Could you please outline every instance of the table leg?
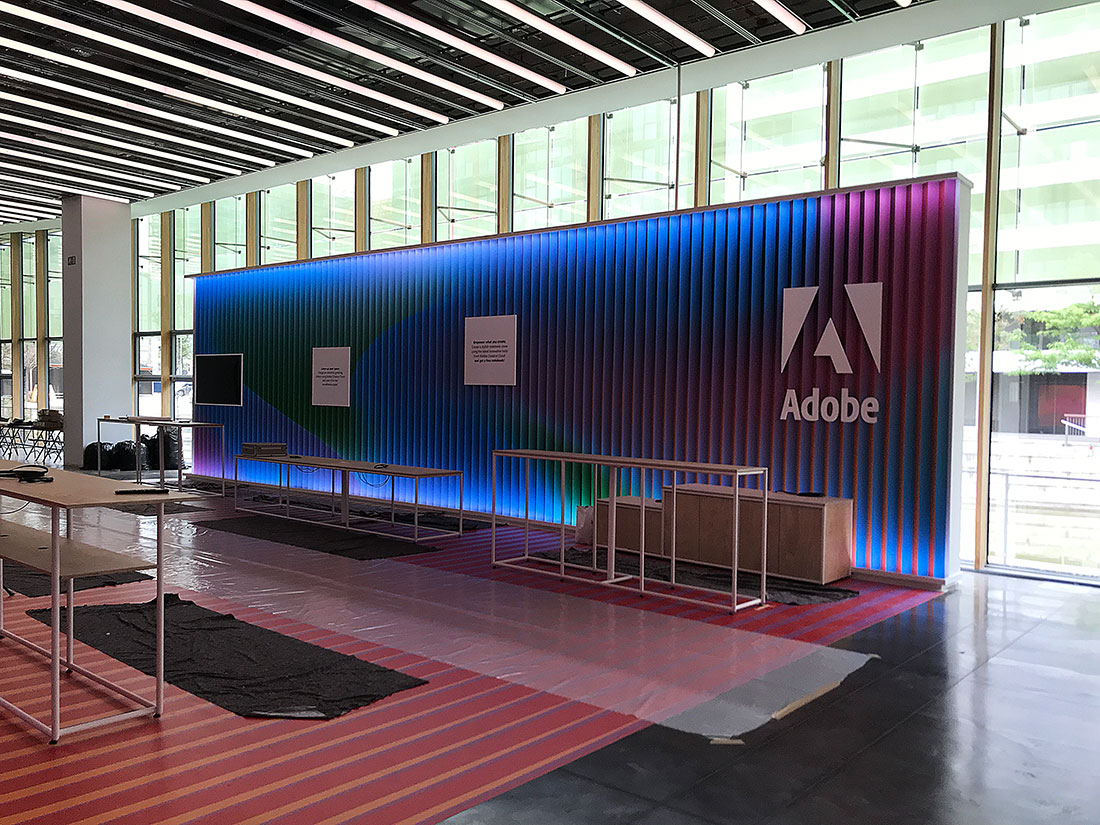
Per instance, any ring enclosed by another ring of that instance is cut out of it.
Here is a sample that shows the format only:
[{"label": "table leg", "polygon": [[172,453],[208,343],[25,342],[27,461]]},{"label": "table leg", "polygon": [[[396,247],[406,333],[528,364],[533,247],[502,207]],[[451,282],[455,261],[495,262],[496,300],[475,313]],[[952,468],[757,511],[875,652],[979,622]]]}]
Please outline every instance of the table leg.
[{"label": "table leg", "polygon": [[142,481],[142,466],[140,451],[140,424],[136,423],[133,425],[134,437],[133,442],[134,448],[135,462],[136,482],[140,484]]},{"label": "table leg", "polygon": [[156,553],[156,603],[157,607],[155,676],[156,680],[155,707],[154,715],[157,719],[162,715],[164,703],[164,638],[165,634],[163,560],[163,526],[164,506],[163,502],[157,502]]},{"label": "table leg", "polygon": [[731,613],[736,612],[737,600],[738,566],[739,513],[740,476],[734,476],[734,487],[732,521],[731,556]]},{"label": "table leg", "polygon": [[529,506],[530,476],[530,457],[525,458],[525,489],[524,512],[524,558],[529,558],[529,539],[530,529]]},{"label": "table leg", "polygon": [[0,631],[4,630],[4,595],[3,572],[3,559],[0,559]]},{"label": "table leg", "polygon": [[336,515],[336,505],[335,486],[336,472],[334,468],[330,468],[330,494],[331,514]]},{"label": "table leg", "polygon": [[615,554],[618,486],[618,467],[609,467],[609,505],[608,528],[608,543],[607,554],[608,558],[607,579],[609,581],[615,578]]},{"label": "table leg", "polygon": [[560,544],[559,567],[559,574],[564,581],[565,571],[566,539],[565,541],[566,529],[565,485],[566,463],[563,459],[560,463]]},{"label": "table leg", "polygon": [[496,500],[497,456],[493,453],[491,457],[491,564],[495,566],[496,560]]},{"label": "table leg", "polygon": [[346,469],[341,469],[341,498],[342,520],[345,528],[349,528],[349,494],[350,472]]},{"label": "table leg", "polygon": [[464,510],[464,479],[461,473],[458,475],[459,481],[460,504],[459,509],[459,535],[463,536]]},{"label": "table leg", "polygon": [[50,744],[56,744],[60,736],[60,568],[61,564],[60,551],[60,509],[54,506],[51,510],[51,733]]},{"label": "table leg", "polygon": [[[237,511],[238,507],[238,460],[236,456],[234,458],[234,503],[234,511]],[[223,478],[224,480],[224,473]]]},{"label": "table leg", "polygon": [[414,478],[414,543],[418,543],[419,533],[419,477]]},{"label": "table leg", "polygon": [[221,449],[222,485],[222,491],[223,497],[225,497],[226,473],[226,461],[225,434],[224,425],[219,425]]},{"label": "table leg", "polygon": [[97,419],[97,436],[96,440],[97,454],[97,475],[102,475],[102,451],[101,447],[102,443],[101,436],[101,421]]},{"label": "table leg", "polygon": [[677,483],[676,472],[672,471],[672,480],[670,526],[670,584],[676,585],[676,537],[677,533],[676,518],[677,488]]},{"label": "table leg", "polygon": [[639,468],[640,478],[640,502],[639,506],[640,516],[639,539],[639,585],[640,591],[645,592],[645,547],[646,517],[645,472],[645,468]]},{"label": "table leg", "polygon": [[[182,437],[182,427],[177,426],[177,468],[178,482],[177,486],[179,491],[183,492],[183,486],[182,482],[183,474],[183,460]],[[192,429],[193,447],[194,452],[194,438],[196,431]],[[223,474],[223,484],[224,482],[224,472]]]},{"label": "table leg", "polygon": [[760,598],[762,607],[766,602],[767,555],[768,509],[769,472],[765,467],[762,477],[761,485],[762,493],[761,544]]},{"label": "table leg", "polygon": [[157,427],[158,439],[158,456],[159,476],[160,486],[165,488],[165,455],[164,444],[166,433],[166,428],[162,426]]},{"label": "table leg", "polygon": [[391,525],[395,525],[395,490],[396,476],[390,476],[391,480]]},{"label": "table leg", "polygon": [[72,673],[72,664],[74,660],[73,640],[74,626],[74,579],[70,576],[67,580],[67,621],[66,658],[67,672]]}]

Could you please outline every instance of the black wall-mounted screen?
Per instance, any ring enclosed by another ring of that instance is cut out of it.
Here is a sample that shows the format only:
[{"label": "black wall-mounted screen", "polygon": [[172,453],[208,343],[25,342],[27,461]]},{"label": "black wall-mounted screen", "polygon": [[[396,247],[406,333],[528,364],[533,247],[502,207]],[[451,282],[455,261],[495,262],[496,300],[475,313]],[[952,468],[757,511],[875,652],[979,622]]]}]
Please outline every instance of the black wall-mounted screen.
[{"label": "black wall-mounted screen", "polygon": [[194,391],[194,403],[227,406],[243,406],[243,354],[198,354],[194,356],[193,369]]}]

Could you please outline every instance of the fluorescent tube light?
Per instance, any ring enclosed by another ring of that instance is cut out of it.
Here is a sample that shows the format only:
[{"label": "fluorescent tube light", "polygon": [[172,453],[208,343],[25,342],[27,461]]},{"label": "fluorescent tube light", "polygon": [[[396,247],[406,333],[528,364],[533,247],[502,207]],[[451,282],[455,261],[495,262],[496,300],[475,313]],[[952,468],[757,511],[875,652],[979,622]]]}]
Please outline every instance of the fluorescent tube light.
[{"label": "fluorescent tube light", "polygon": [[[236,106],[178,90],[167,86],[80,60],[0,37],[0,45],[49,60],[78,68],[96,75],[113,78],[148,91],[152,91],[209,108],[272,125],[278,128],[299,133],[348,148],[354,145],[352,141]],[[226,134],[238,139],[308,158],[314,156],[312,152],[246,133],[188,118],[170,111],[143,106],[34,75],[18,72],[23,80],[62,89],[72,94],[77,94],[187,125],[191,127]],[[3,68],[3,73],[16,77],[15,69]]]},{"label": "fluorescent tube light", "polygon": [[568,91],[564,85],[491,52],[477,45],[468,42],[436,27],[375,0],[350,0],[355,4],[377,15],[385,18],[417,33],[424,34],[440,42],[478,58],[558,94],[563,94]]},{"label": "fluorescent tube light", "polygon": [[617,0],[624,6],[632,10],[637,14],[707,57],[712,57],[717,53],[715,48],[651,6],[641,0]]},{"label": "fluorescent tube light", "polygon": [[[107,190],[133,194],[138,196],[151,197],[156,196],[155,192],[115,183],[69,175],[42,168],[11,163],[6,160],[0,160],[0,168],[11,170],[20,174],[28,174],[61,181],[101,187]],[[43,184],[43,181],[39,181],[39,185]]]},{"label": "fluorescent tube light", "polygon": [[274,23],[304,36],[315,39],[413,77],[497,110],[504,109],[504,104],[500,101],[469,88],[438,77],[414,66],[309,25],[248,0],[217,0],[237,9],[254,15],[270,23]]},{"label": "fluorescent tube light", "polygon": [[[258,165],[269,167],[276,166],[276,161],[201,142],[163,132],[57,105],[35,99],[0,91],[0,99],[9,100],[60,114],[85,120],[119,129],[192,147],[203,151],[217,153]],[[4,74],[8,71],[0,67],[0,74]]]},{"label": "fluorescent tube light", "polygon": [[[142,185],[170,190],[180,190],[182,186],[170,182],[146,178],[131,173],[79,163],[66,159],[60,159],[9,148],[5,149],[6,155],[25,159],[33,162],[51,164],[60,164],[72,169],[100,175],[105,177],[116,178]],[[0,136],[4,135],[0,131]]]},{"label": "fluorescent tube light", "polygon": [[[288,103],[391,136],[395,136],[400,133],[391,127],[305,99],[215,70],[127,41],[71,23],[44,15],[0,0],[0,11],[30,20],[135,54],[214,80],[261,95]],[[328,141],[350,146],[354,143],[332,136],[327,136]]]},{"label": "fluorescent tube light", "polygon": [[[229,175],[240,175],[242,170],[205,159],[194,158],[113,138],[60,126],[0,111],[0,119],[41,130],[51,134],[61,135],[89,142],[96,143],[192,166],[222,172]],[[199,178],[180,172],[175,172],[178,176],[190,179],[197,179],[201,182],[209,182],[207,178]],[[7,99],[15,99],[14,95]]]},{"label": "fluorescent tube light", "polygon": [[4,200],[0,200],[0,208],[10,213],[17,212],[21,214],[34,215],[42,217],[49,217],[57,214],[60,210],[60,206],[51,208],[32,206]]},{"label": "fluorescent tube light", "polygon": [[507,0],[481,0],[502,13],[530,26],[584,54],[592,57],[626,76],[634,76],[638,73],[636,68],[551,23],[544,18]]},{"label": "fluorescent tube light", "polygon": [[49,198],[38,195],[0,189],[0,197],[29,202],[60,206],[60,200],[56,198]]},{"label": "fluorescent tube light", "polygon": [[804,33],[807,28],[806,24],[783,5],[776,0],[752,0],[759,6],[770,14],[794,33],[799,35]]},{"label": "fluorescent tube light", "polygon": [[67,185],[38,180],[32,180],[0,173],[0,181],[25,185],[40,188],[44,188],[72,194],[79,194],[106,199],[122,203],[130,203],[130,198],[106,194],[101,191],[92,191]]},{"label": "fluorescent tube light", "polygon": [[341,77],[289,60],[281,55],[273,54],[185,22],[136,5],[125,0],[94,0],[104,5],[139,17],[187,34],[198,39],[279,67],[291,72],[338,87],[370,99],[439,123],[449,123],[449,117],[418,105],[391,96]]},{"label": "fluorescent tube light", "polygon": [[911,4],[911,0],[894,0],[900,7],[909,7]]},{"label": "fluorescent tube light", "polygon": [[198,183],[210,183],[210,178],[200,176],[116,156],[109,155],[81,148],[39,139],[0,130],[0,139],[12,141],[74,155],[109,162],[115,164],[180,178]]}]

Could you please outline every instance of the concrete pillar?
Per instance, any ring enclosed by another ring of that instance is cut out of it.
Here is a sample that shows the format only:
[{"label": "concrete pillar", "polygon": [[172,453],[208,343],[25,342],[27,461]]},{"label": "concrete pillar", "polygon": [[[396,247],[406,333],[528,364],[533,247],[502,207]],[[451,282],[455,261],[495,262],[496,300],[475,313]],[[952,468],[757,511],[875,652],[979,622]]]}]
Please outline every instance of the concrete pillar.
[{"label": "concrete pillar", "polygon": [[66,467],[80,467],[84,446],[96,440],[96,419],[103,414],[125,414],[132,408],[132,325],[131,222],[129,205],[87,196],[70,196],[62,199],[63,315],[65,372],[64,457]]}]

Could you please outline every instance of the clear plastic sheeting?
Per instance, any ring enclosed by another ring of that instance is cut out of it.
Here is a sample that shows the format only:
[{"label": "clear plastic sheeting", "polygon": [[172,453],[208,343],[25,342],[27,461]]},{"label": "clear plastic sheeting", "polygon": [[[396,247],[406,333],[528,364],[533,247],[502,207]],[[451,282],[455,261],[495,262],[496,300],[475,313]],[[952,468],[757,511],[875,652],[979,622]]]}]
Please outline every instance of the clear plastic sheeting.
[{"label": "clear plastic sheeting", "polygon": [[[167,586],[209,593],[238,604],[276,614],[616,712],[708,736],[736,736],[761,725],[775,715],[839,682],[868,661],[865,655],[432,568],[397,560],[358,561],[195,527],[184,518],[165,517]],[[74,527],[83,541],[151,556],[155,551],[155,520],[102,509],[74,514]],[[48,530],[48,515],[24,511],[19,520]],[[196,517],[209,518],[213,512],[196,510]],[[487,564],[489,531],[484,531]]]}]

